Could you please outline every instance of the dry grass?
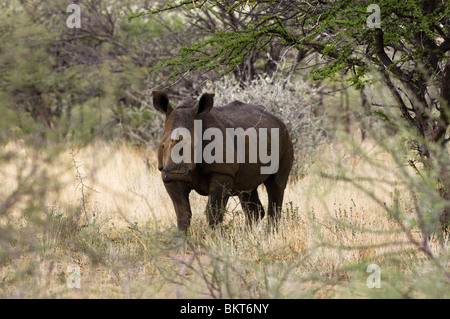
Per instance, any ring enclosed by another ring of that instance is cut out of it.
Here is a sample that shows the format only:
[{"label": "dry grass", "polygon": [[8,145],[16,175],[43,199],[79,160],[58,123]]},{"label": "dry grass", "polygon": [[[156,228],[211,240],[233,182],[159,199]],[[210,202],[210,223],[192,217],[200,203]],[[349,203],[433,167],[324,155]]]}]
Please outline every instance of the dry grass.
[{"label": "dry grass", "polygon": [[[192,193],[191,204],[194,213],[190,237],[187,242],[175,236],[175,216],[171,202],[161,182],[154,153],[137,150],[125,145],[113,146],[99,142],[79,150],[60,154],[47,169],[50,175],[59,177],[58,192],[49,192],[46,197],[46,212],[36,213],[46,216],[44,226],[36,228],[33,234],[35,241],[41,244],[39,249],[22,249],[0,267],[0,295],[10,297],[115,297],[138,298],[223,297],[265,298],[330,297],[423,297],[435,294],[440,297],[449,286],[436,287],[439,276],[434,263],[417,250],[379,203],[368,195],[371,191],[388,207],[393,204],[393,193],[403,190],[401,179],[390,157],[369,140],[362,144],[362,150],[379,164],[374,167],[356,153],[337,144],[324,146],[314,169],[321,174],[312,172],[302,179],[291,180],[286,190],[283,218],[277,231],[268,231],[265,221],[251,231],[245,229],[243,216],[237,199],[230,199],[226,219],[221,231],[210,231],[203,213],[207,199]],[[366,267],[370,264],[379,264],[382,271],[382,289],[368,289]],[[2,171],[5,182],[0,190],[4,196],[13,187],[19,164],[12,163]],[[67,288],[67,265],[78,264],[81,274],[81,289]],[[348,176],[364,176],[367,180],[359,182],[366,192],[351,183],[324,177],[323,173],[334,175],[344,170]],[[434,240],[430,245],[435,255],[447,262],[448,244]],[[401,204],[408,211],[408,194],[404,193]],[[260,190],[262,202],[267,204],[267,196],[262,186]],[[424,272],[424,281],[417,281],[417,274]],[[14,213],[20,215],[20,204]],[[412,232],[420,240],[420,232]],[[30,155],[23,150],[25,159]]]}]

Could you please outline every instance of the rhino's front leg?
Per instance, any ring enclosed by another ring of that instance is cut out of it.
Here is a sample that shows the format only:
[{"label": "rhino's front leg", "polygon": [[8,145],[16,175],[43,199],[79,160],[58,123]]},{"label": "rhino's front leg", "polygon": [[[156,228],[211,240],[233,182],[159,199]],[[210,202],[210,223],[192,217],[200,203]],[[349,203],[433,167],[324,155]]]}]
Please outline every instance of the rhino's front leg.
[{"label": "rhino's front leg", "polygon": [[209,194],[208,203],[206,208],[207,218],[209,225],[213,228],[222,223],[228,200],[230,196],[230,190],[232,186],[233,180],[230,176],[224,175],[214,175],[211,179],[209,185]]},{"label": "rhino's front leg", "polygon": [[169,183],[164,183],[166,189],[173,203],[176,212],[177,218],[177,222],[178,230],[182,232],[186,232],[190,225],[192,214],[189,200],[189,196],[190,190],[185,183],[181,182],[174,181]]}]

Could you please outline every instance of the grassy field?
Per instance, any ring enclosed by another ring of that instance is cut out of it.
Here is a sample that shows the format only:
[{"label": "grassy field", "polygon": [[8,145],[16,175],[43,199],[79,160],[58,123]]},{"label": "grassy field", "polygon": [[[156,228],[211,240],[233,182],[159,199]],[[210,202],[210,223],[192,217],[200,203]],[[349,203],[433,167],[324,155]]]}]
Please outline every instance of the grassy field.
[{"label": "grassy field", "polygon": [[[10,216],[1,218],[2,228],[15,234],[2,249],[2,262],[0,266],[0,297],[51,298],[311,298],[431,297],[448,298],[450,289],[444,273],[449,268],[448,239],[438,240],[437,236],[430,236],[429,246],[434,257],[429,258],[415,246],[412,240],[422,241],[420,232],[413,227],[406,233],[385,209],[399,204],[405,212],[411,211],[409,194],[405,191],[396,165],[388,154],[368,140],[362,142],[355,138],[363,153],[373,159],[375,165],[368,162],[357,152],[337,142],[322,146],[317,160],[307,176],[300,179],[291,179],[286,190],[282,218],[278,230],[268,230],[265,219],[255,229],[247,230],[238,199],[231,198],[223,227],[215,232],[208,228],[204,211],[207,198],[191,193],[193,215],[192,225],[188,241],[176,236],[176,222],[173,207],[161,181],[154,152],[136,149],[126,145],[113,145],[97,142],[81,149],[63,152],[45,166],[46,175],[56,177],[58,182],[46,184],[45,210],[32,213],[39,216],[37,223],[22,214],[20,204]],[[8,196],[16,187],[23,164],[15,160],[2,169],[1,196]],[[381,272],[381,288],[369,288],[367,266],[377,264]],[[23,161],[30,161],[37,155],[18,144],[9,144],[9,148],[21,151]],[[327,177],[344,171],[359,183],[352,183]],[[268,205],[265,190],[260,187],[262,203]],[[73,288],[74,278],[80,278],[80,288]],[[79,273],[70,273],[74,266]]]}]

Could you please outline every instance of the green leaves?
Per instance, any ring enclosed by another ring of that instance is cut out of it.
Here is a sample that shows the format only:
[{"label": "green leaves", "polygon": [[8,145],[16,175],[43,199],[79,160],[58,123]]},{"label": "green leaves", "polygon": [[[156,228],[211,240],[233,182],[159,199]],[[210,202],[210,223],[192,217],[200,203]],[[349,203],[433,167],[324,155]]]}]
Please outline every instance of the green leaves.
[{"label": "green leaves", "polygon": [[[171,77],[176,77],[181,75],[189,70],[200,70],[223,69],[230,70],[236,66],[241,64],[243,60],[249,53],[251,49],[263,45],[264,41],[271,37],[275,33],[279,32],[278,27],[272,25],[268,27],[258,29],[254,24],[250,24],[244,29],[235,31],[223,30],[216,30],[213,35],[201,41],[190,46],[183,46],[178,54],[173,58],[156,65],[148,70],[151,72],[159,71],[168,67],[175,67],[175,71],[171,73]],[[270,21],[272,17],[266,17],[265,20]]]}]

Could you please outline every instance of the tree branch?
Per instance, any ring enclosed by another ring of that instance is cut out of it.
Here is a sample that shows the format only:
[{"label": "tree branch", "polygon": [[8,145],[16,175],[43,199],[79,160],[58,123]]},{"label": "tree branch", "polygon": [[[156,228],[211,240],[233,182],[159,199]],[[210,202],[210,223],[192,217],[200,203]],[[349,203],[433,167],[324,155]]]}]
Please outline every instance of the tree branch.
[{"label": "tree branch", "polygon": [[408,82],[409,80],[409,76],[403,72],[400,68],[396,66],[386,53],[384,49],[384,34],[381,28],[376,28],[374,37],[375,39],[375,52],[378,57],[384,65],[387,68],[399,79],[402,81]]},{"label": "tree branch", "polygon": [[385,71],[383,74],[384,81],[386,85],[392,94],[394,98],[398,104],[400,110],[403,116],[407,121],[410,125],[415,126],[417,127],[419,131],[423,134],[423,132],[417,124],[414,119],[409,112],[407,107],[402,98],[400,94],[395,87],[391,80],[389,76]]}]

